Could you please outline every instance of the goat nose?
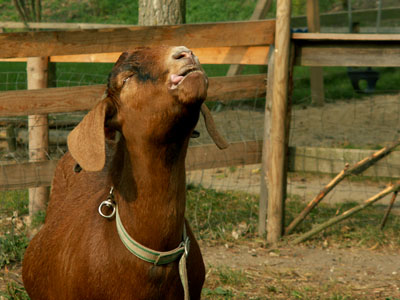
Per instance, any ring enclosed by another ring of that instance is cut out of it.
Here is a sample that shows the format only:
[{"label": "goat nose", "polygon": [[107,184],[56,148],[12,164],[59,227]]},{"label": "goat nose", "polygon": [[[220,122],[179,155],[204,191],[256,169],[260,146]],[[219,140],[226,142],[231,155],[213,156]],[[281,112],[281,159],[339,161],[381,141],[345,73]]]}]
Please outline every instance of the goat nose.
[{"label": "goat nose", "polygon": [[177,52],[174,55],[173,53],[173,58],[178,60],[184,58],[192,58],[193,56],[193,55],[192,51],[187,49],[188,50],[183,50],[183,51],[181,50]]}]

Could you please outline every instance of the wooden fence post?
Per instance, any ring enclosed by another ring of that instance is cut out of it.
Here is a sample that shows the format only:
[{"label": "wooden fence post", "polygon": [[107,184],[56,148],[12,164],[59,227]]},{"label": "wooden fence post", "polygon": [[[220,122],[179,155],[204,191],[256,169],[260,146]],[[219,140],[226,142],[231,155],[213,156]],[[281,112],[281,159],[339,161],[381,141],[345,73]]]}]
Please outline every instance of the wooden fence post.
[{"label": "wooden fence post", "polygon": [[[323,67],[310,67],[310,76],[311,94],[312,104],[319,106],[324,106],[324,90],[323,71]],[[307,0],[307,24],[309,32],[320,32],[320,23],[319,4],[319,0]]]},{"label": "wooden fence post", "polygon": [[270,143],[271,112],[272,94],[272,90],[274,79],[274,47],[272,44],[269,49],[268,62],[267,87],[266,97],[265,112],[264,123],[263,146],[262,151],[261,174],[260,190],[259,209],[259,215],[258,234],[261,236],[265,234],[266,230],[266,221],[268,202],[268,173],[270,161],[269,151]]},{"label": "wooden fence post", "polygon": [[[28,117],[29,143],[29,158],[31,162],[47,160],[48,150],[48,120],[47,115],[32,115]],[[48,78],[48,57],[31,57],[33,58],[28,58],[27,65],[28,89],[36,89],[47,88]],[[29,215],[31,217],[39,211],[45,210],[49,197],[49,188],[46,187],[29,188]]]},{"label": "wooden fence post", "polygon": [[286,157],[286,139],[288,96],[289,60],[290,46],[290,30],[291,0],[278,0],[277,5],[275,39],[275,48],[274,52],[275,60],[272,101],[271,118],[271,129],[270,134],[271,138],[270,153],[270,160],[268,174],[268,194],[267,241],[271,243],[276,243],[281,237],[283,233],[283,223],[284,191],[286,179],[285,161]]}]

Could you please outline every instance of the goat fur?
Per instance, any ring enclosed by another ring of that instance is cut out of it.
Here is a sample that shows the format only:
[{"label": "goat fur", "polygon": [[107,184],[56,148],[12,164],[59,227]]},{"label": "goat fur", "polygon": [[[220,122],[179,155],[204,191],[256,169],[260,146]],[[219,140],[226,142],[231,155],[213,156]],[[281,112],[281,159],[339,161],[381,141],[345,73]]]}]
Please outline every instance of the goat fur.
[{"label": "goat fur", "polygon": [[[23,279],[25,287],[32,300],[62,299],[133,299],[137,300],[166,299],[183,299],[183,290],[178,271],[178,261],[162,266],[156,266],[135,257],[124,246],[118,236],[114,219],[105,219],[97,213],[98,206],[108,195],[110,187],[114,186],[115,200],[118,205],[121,219],[128,233],[140,243],[156,251],[168,251],[177,247],[182,240],[183,227],[185,222],[191,243],[187,264],[190,295],[191,300],[199,299],[205,276],[205,270],[201,252],[188,223],[184,218],[186,197],[185,182],[185,160],[189,139],[198,120],[201,106],[206,97],[208,80],[195,55],[185,47],[160,47],[156,48],[142,48],[122,54],[111,71],[105,96],[70,134],[68,140],[69,152],[63,156],[57,166],[52,184],[51,196],[44,225],[31,242],[25,254],[23,265]],[[117,132],[121,133],[119,141],[110,140]],[[77,163],[83,168],[79,173],[73,172]]]}]

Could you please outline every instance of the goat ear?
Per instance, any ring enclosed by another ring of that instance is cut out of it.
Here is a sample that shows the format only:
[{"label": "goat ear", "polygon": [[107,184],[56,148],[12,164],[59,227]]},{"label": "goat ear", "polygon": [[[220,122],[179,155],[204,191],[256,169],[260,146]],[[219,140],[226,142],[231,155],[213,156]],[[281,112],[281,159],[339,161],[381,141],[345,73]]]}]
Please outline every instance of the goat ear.
[{"label": "goat ear", "polygon": [[203,116],[205,122],[206,128],[209,134],[219,149],[223,149],[228,148],[229,144],[219,133],[215,125],[215,123],[212,117],[211,113],[206,105],[203,103],[201,107],[201,112]]},{"label": "goat ear", "polygon": [[67,140],[69,150],[72,156],[83,169],[87,171],[98,171],[102,170],[105,164],[105,130],[104,126],[108,103],[107,98],[96,105],[70,133]]}]

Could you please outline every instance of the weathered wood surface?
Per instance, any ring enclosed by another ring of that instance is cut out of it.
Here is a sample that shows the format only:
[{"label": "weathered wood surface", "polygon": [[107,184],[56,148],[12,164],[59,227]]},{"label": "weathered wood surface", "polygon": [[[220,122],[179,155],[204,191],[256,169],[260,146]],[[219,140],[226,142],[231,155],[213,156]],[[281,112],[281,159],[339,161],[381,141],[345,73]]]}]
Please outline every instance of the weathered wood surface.
[{"label": "weathered wood surface", "polygon": [[79,30],[66,31],[5,33],[0,34],[0,56],[4,58],[61,55],[115,52],[125,51],[140,46],[171,45],[185,45],[190,48],[236,46],[249,46],[268,45],[273,43],[275,20],[260,21],[235,22],[177,25],[155,26],[139,26],[120,28],[114,28]]},{"label": "weathered wood surface", "polygon": [[[46,115],[28,115],[28,129],[29,135],[28,148],[29,158],[30,162],[46,161],[48,152],[49,141],[48,116]],[[27,80],[28,90],[33,90],[47,88],[48,86],[48,73],[49,66],[48,57],[29,57],[27,64]],[[29,190],[29,215],[32,217],[37,213],[46,209],[50,191],[48,187],[39,186],[41,187],[31,188]]]},{"label": "weathered wood surface", "polygon": [[274,80],[272,89],[273,93],[272,101],[271,118],[269,157],[271,161],[268,172],[268,206],[267,229],[267,241],[271,243],[277,243],[283,234],[284,190],[287,176],[285,168],[286,150],[285,144],[287,132],[286,131],[286,124],[288,98],[288,91],[290,40],[290,26],[291,4],[291,0],[282,0],[277,2],[276,17],[275,54]]},{"label": "weathered wood surface", "polygon": [[[192,48],[192,50],[198,57],[202,64],[232,64],[255,65],[262,65],[267,64],[267,55],[269,50],[269,46],[239,47],[220,47],[198,48]],[[104,63],[115,63],[122,52],[115,52],[113,53],[108,53],[86,54],[74,55],[52,56],[50,59],[51,62],[69,62]],[[0,61],[17,62],[25,62],[27,58],[13,58],[9,59],[0,59]]]},{"label": "weathered wood surface", "polygon": [[56,160],[49,160],[47,161],[35,162],[31,162],[8,164],[4,164],[0,165],[0,190],[4,190],[21,189],[29,188],[46,186],[50,186],[51,182],[53,178],[54,172],[57,162]]},{"label": "weathered wood surface", "polygon": [[310,33],[295,33],[292,36],[297,48],[296,64],[304,66],[372,66],[393,67],[400,66],[400,34],[332,34]]},{"label": "weathered wood surface", "polygon": [[[105,89],[105,85],[95,85],[91,86],[55,88],[36,90],[9,91],[0,93],[0,116],[21,116],[31,114],[42,114],[81,111],[90,110],[101,98]],[[258,97],[263,97],[265,94],[265,82],[266,74],[260,74],[258,75],[246,75],[229,78],[227,77],[212,77],[209,82],[208,101],[217,101],[245,99],[252,99]]]},{"label": "weathered wood surface", "polygon": [[[223,150],[219,150],[214,144],[210,145],[198,146],[189,148],[186,160],[187,170],[208,169],[218,167],[224,167],[240,165],[260,163],[261,159],[262,141],[250,141],[244,142],[231,143],[227,149]],[[51,161],[0,165],[0,190],[19,189],[42,186],[50,186],[57,162],[55,159]]]},{"label": "weathered wood surface", "polygon": [[271,163],[270,156],[270,142],[271,112],[274,77],[274,69],[275,65],[274,52],[275,49],[273,45],[271,45],[269,55],[269,60],[267,86],[266,102],[264,110],[265,114],[264,119],[263,143],[262,154],[261,169],[260,188],[259,213],[258,234],[262,237],[266,232],[267,209],[268,205],[268,170],[270,169],[269,164]]},{"label": "weathered wood surface", "polygon": [[296,40],[297,51],[296,64],[304,66],[352,66],[356,67],[365,66],[388,67],[400,67],[400,41],[392,42],[381,42],[377,41],[372,43],[368,42],[363,43],[354,41],[348,42],[313,42],[311,41],[299,43]]},{"label": "weathered wood surface", "polygon": [[292,33],[292,39],[297,40],[307,40],[330,41],[364,41],[364,42],[368,41],[377,42],[396,41],[400,41],[400,34],[364,34],[354,33],[350,34],[334,33]]},{"label": "weathered wood surface", "polygon": [[[348,162],[351,165],[356,163],[364,158],[373,154],[375,150],[346,149],[334,148],[299,147],[294,147],[290,149],[289,169],[293,171],[332,174],[338,174]],[[363,176],[380,177],[387,177],[400,178],[400,151],[395,151],[368,169],[363,172]]]},{"label": "weathered wood surface", "polygon": [[[209,145],[190,147],[188,153],[186,164],[189,171],[192,170],[223,167],[228,167],[237,165],[261,163],[262,151],[262,141],[251,141],[244,143],[231,143],[231,146],[225,150],[220,150],[214,145]],[[289,167],[289,171],[294,172],[319,172],[329,174],[339,173],[343,168],[346,162],[353,163],[369,155],[375,151],[371,150],[343,149],[316,148],[305,147],[299,147],[295,148],[290,148]],[[53,160],[48,162],[32,163],[6,164],[0,165],[0,190],[13,189],[21,189],[30,187],[45,186],[50,186],[55,167],[57,162]],[[394,151],[387,157],[378,162],[363,174],[367,176],[376,176],[400,178],[400,170],[399,166],[400,156],[400,151]],[[327,167],[322,168],[323,164]],[[7,147],[6,143],[3,147]]]}]

